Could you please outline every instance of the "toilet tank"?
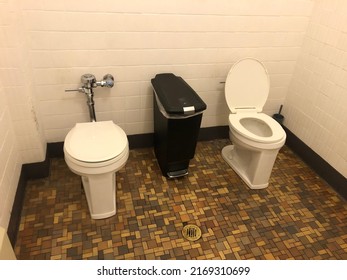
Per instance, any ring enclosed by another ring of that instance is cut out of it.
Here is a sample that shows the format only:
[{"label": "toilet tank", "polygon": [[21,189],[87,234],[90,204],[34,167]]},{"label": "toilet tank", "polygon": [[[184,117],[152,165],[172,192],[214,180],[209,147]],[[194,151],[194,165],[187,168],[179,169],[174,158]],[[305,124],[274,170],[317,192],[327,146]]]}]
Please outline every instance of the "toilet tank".
[{"label": "toilet tank", "polygon": [[4,228],[0,227],[0,260],[16,260],[16,257],[12,247],[10,241]]}]

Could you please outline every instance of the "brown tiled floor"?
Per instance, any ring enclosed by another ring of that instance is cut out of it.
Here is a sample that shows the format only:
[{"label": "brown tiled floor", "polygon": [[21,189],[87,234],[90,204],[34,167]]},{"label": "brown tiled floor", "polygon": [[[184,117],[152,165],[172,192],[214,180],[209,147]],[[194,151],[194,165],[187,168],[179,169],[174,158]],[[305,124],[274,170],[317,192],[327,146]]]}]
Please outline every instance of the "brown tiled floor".
[{"label": "brown tiled floor", "polygon": [[[342,199],[289,149],[283,146],[275,164],[269,187],[263,190],[250,190],[223,160],[219,151],[230,141],[224,139],[198,143],[195,159],[191,161],[189,176],[180,179],[168,180],[161,175],[152,149],[144,149],[132,150],[126,167],[117,173],[117,214],[113,217],[102,220],[91,220],[89,214],[85,197],[81,189],[80,178],[69,171],[63,159],[53,159],[49,178],[32,181],[27,186],[25,201],[15,251],[19,259],[347,259],[347,202]],[[202,238],[194,242],[187,241],[182,237],[181,230],[186,223],[198,224],[202,230]]]}]

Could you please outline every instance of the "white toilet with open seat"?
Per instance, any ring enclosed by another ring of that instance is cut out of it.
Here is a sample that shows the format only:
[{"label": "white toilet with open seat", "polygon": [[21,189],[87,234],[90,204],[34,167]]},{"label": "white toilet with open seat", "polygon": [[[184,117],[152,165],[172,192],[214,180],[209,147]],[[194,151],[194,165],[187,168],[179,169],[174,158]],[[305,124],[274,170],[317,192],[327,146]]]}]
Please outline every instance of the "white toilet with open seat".
[{"label": "white toilet with open seat", "polygon": [[98,122],[78,123],[69,132],[65,138],[64,149],[65,160],[71,171],[81,176],[91,216],[94,219],[100,219],[112,216],[116,213],[116,172],[126,164],[129,154],[128,140],[124,131],[118,126],[111,121],[102,121]]},{"label": "white toilet with open seat", "polygon": [[261,189],[267,187],[271,172],[279,150],[285,144],[286,134],[281,125],[268,115],[261,113],[268,96],[270,85],[268,74],[262,63],[255,59],[251,58],[245,58],[235,63],[230,70],[228,74],[225,86],[225,95],[228,106],[230,110],[229,119],[229,137],[233,144],[223,148],[222,153],[223,158],[251,189]]}]

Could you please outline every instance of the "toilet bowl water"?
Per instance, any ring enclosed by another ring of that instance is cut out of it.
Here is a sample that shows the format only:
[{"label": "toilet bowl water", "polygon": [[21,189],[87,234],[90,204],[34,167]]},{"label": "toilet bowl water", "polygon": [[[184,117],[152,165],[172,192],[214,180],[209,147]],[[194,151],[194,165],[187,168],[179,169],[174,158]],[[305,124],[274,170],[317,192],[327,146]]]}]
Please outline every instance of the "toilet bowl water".
[{"label": "toilet bowl water", "polygon": [[279,150],[285,144],[286,135],[282,127],[274,120],[265,114],[261,113],[268,96],[270,86],[268,74],[262,63],[255,59],[251,58],[246,58],[235,63],[229,72],[226,82],[225,89],[225,95],[228,106],[230,110],[229,121],[229,135],[233,144],[223,148],[222,155],[225,160],[250,188],[255,189],[267,188],[271,172]]},{"label": "toilet bowl water", "polygon": [[91,216],[94,219],[100,219],[110,217],[116,213],[116,172],[125,165],[129,155],[128,141],[125,132],[111,121],[100,122],[78,123],[66,136],[64,144],[64,148],[65,160],[71,171],[81,176]]}]

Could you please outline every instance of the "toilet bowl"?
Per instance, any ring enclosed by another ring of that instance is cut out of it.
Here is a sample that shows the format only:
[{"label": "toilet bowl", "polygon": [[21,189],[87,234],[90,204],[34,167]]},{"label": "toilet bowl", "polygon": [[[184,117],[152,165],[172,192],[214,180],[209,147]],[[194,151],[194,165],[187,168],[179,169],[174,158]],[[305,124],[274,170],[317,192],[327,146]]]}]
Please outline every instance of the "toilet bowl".
[{"label": "toilet bowl", "polygon": [[230,110],[229,119],[229,136],[233,145],[228,145],[222,149],[222,157],[251,189],[260,189],[265,188],[269,185],[269,180],[278,152],[285,142],[286,138],[286,134],[281,125],[272,118],[262,112],[263,107],[267,99],[270,86],[268,74],[262,63],[255,59],[251,58],[245,58],[235,63],[230,70],[228,74],[225,86],[225,97]]},{"label": "toilet bowl", "polygon": [[100,219],[112,216],[116,213],[116,172],[126,164],[129,154],[129,149],[127,137],[124,131],[118,126],[111,121],[101,121],[99,122],[77,123],[69,132],[66,137],[64,143],[64,153],[65,161],[72,172],[81,176],[87,200],[90,213],[93,219]]}]

